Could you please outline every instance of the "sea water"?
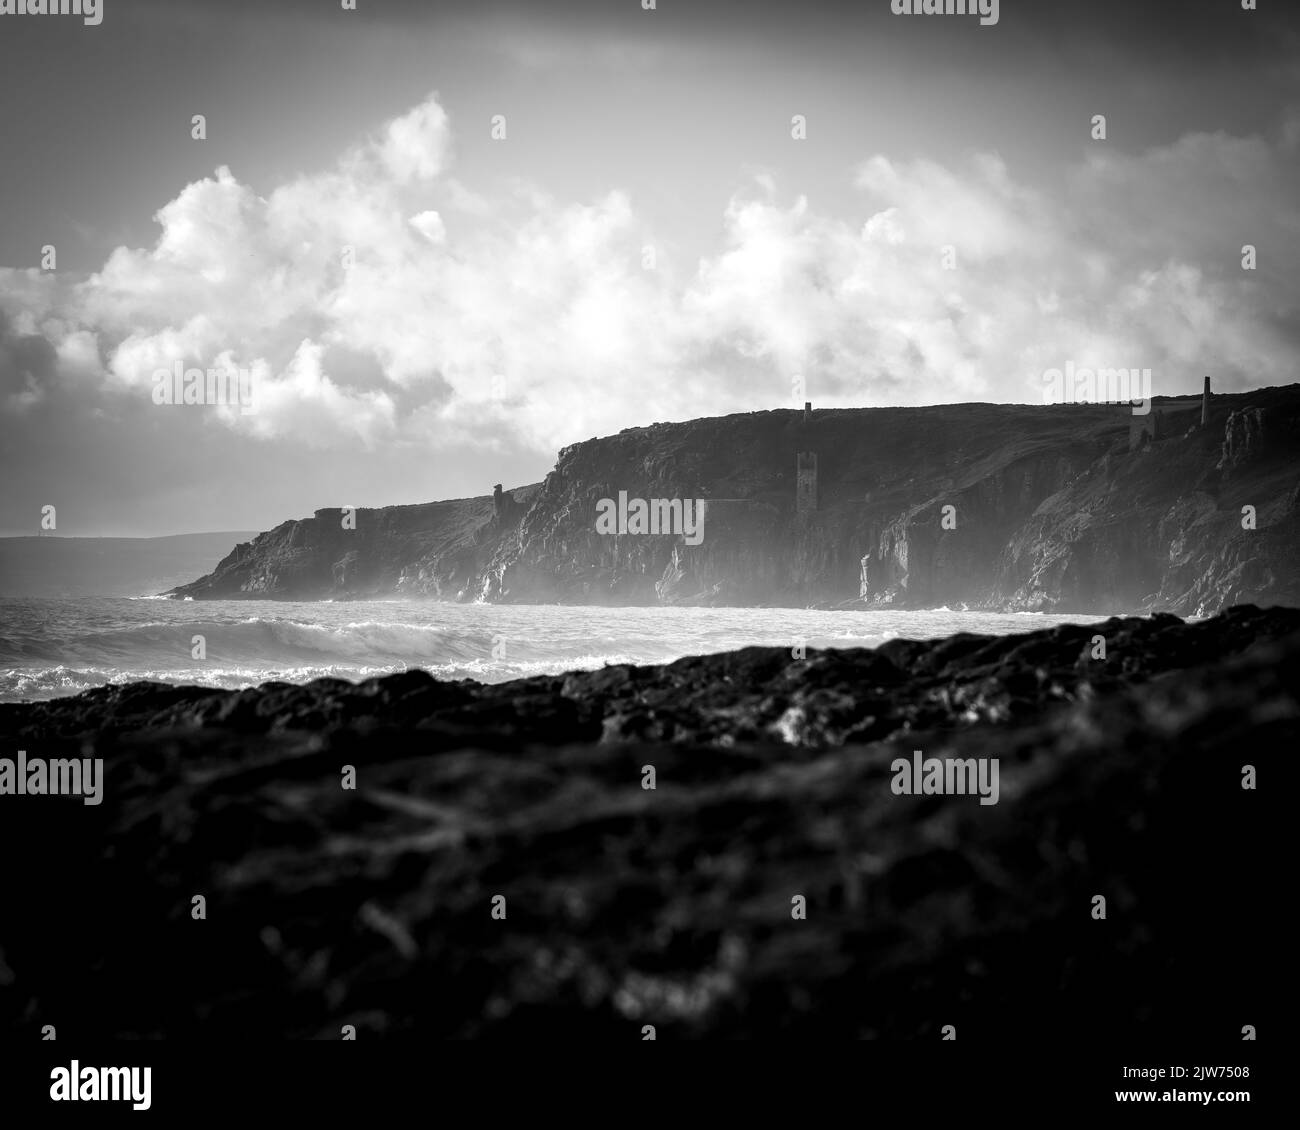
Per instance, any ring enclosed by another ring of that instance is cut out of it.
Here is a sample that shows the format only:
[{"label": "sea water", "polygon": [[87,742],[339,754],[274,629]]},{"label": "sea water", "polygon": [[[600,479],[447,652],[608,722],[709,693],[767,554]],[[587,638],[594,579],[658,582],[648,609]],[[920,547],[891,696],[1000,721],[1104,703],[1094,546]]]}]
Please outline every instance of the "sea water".
[{"label": "sea water", "polygon": [[146,680],[234,689],[276,680],[298,683],[325,676],[356,680],[418,667],[442,679],[470,678],[488,682],[624,663],[648,664],[756,645],[792,648],[871,647],[893,638],[929,639],[961,632],[1000,634],[1029,632],[1062,623],[1091,623],[1099,617],[949,611],[819,611],[788,608],[698,608],[464,604],[396,600],[336,602],[206,601],[110,597],[75,599],[0,598],[0,703],[62,697],[107,684]]}]

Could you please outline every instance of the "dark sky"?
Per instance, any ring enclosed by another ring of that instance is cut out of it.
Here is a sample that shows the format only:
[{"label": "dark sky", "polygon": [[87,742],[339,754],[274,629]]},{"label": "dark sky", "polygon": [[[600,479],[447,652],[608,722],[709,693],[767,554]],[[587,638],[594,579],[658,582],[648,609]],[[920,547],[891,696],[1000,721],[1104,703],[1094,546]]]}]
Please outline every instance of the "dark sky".
[{"label": "dark sky", "polygon": [[[5,477],[0,533],[33,532],[47,503],[69,536],[265,527],[325,505],[380,505],[480,493],[544,476],[559,445],[651,421],[791,405],[806,396],[825,405],[1041,400],[1041,373],[1064,364],[1151,368],[1155,393],[1194,391],[1206,371],[1225,389],[1294,381],[1300,333],[1295,267],[1300,236],[1300,6],[1277,2],[1099,3],[1002,0],[996,26],[959,16],[893,16],[888,0],[841,4],[663,0],[649,13],[635,0],[453,4],[360,0],[354,13],[332,0],[105,0],[103,23],[87,28],[77,17],[0,15],[0,154],[0,473]],[[238,365],[255,381],[256,413],[152,403],[153,371],[178,360],[185,366]],[[1240,270],[1245,243],[1258,247],[1258,271]],[[207,141],[191,139],[191,115],[207,116]],[[1090,137],[1094,114],[1107,116],[1106,141]],[[41,271],[43,246],[57,248],[57,270]],[[806,118],[806,140],[791,138],[793,115]],[[491,137],[493,115],[505,116],[507,137]],[[354,248],[356,267],[340,270],[342,248]]]}]

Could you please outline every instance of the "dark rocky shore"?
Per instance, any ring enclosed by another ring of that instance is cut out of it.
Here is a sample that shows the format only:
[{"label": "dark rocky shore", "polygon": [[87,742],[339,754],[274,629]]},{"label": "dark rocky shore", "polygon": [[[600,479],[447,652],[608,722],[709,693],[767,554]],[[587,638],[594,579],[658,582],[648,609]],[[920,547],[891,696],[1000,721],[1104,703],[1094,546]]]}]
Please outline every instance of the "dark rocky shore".
[{"label": "dark rocky shore", "polygon": [[[1288,878],[1274,796],[1300,727],[1300,611],[1242,606],[1197,624],[1162,615],[999,638],[968,636],[806,656],[770,648],[505,684],[440,683],[418,671],[353,685],[331,680],[229,693],[142,683],[41,704],[0,706],[1,755],[103,757],[107,777],[101,806],[58,797],[0,797],[0,1028],[65,1037],[335,1038],[350,1023],[361,1038],[502,1036],[639,1038],[646,1023],[661,1037],[939,1038],[945,1024],[966,1040],[1126,1043],[1142,1037],[1191,1040],[1202,1050],[1235,1045],[1245,1024],[1268,1028],[1278,988],[1270,954],[1283,940]],[[1000,803],[983,807],[974,796],[894,796],[889,764],[920,749],[929,757],[1000,758]],[[1242,765],[1255,765],[1260,788],[1242,789]],[[207,920],[191,918],[191,897],[206,897]],[[356,766],[357,790],[341,788],[343,766]],[[793,896],[806,898],[807,920],[791,918]],[[507,898],[506,920],[491,917],[494,895]],[[1093,896],[1107,898],[1106,920],[1092,918]],[[642,789],[643,766],[655,767],[657,789]]]}]

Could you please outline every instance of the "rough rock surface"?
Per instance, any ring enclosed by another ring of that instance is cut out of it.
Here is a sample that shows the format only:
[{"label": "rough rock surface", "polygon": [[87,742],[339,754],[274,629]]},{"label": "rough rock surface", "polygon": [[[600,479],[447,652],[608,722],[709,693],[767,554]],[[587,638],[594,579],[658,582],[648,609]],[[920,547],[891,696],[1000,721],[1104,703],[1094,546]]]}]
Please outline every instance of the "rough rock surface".
[{"label": "rough rock surface", "polygon": [[480,571],[501,539],[514,535],[519,519],[538,487],[534,484],[499,495],[416,505],[357,509],[349,514],[341,508],[319,509],[311,519],[288,521],[234,548],[209,575],[171,590],[170,596],[202,598],[309,600],[375,596],[424,596],[448,600],[468,598]]},{"label": "rough rock surface", "polygon": [[[174,591],[193,598],[266,596],[288,599],[404,594],[517,602],[968,608],[1093,613],[1152,610],[1204,616],[1237,603],[1300,603],[1300,385],[1213,397],[1208,427],[1200,427],[1200,398],[1156,398],[1163,436],[1131,451],[1128,406],[980,404],[813,412],[772,411],[631,429],[564,448],[545,482],[498,497],[358,512],[356,530],[343,529],[338,510],[283,525],[233,552],[212,574]],[[632,499],[707,499],[703,542],[692,547],[681,536],[597,534],[597,504],[622,492]],[[817,510],[799,514],[794,503],[797,453],[818,454]],[[1243,529],[1243,506],[1255,507],[1255,528]]]},{"label": "rough rock surface", "polygon": [[[654,667],[624,667],[496,685],[439,682],[416,671],[354,685],[334,680],[229,692],[141,683],[44,703],[0,706],[0,755],[104,757],[105,799],[97,808],[66,798],[0,796],[0,1029],[73,1037],[336,1038],[347,1023],[362,1036],[605,1036],[630,1042],[652,1023],[661,1037],[935,1038],[950,1023],[962,1039],[1114,1041],[1132,1036],[1196,1041],[1200,1051],[1233,1047],[1244,1024],[1270,1026],[1278,1005],[1274,950],[1286,935],[1284,831],[1275,803],[1300,730],[1300,611],[1241,607],[1192,625],[1167,615],[1001,637],[961,636],[806,656],[761,647]],[[999,758],[1000,803],[983,807],[974,796],[895,796],[890,762],[920,748],[927,756]],[[1259,789],[1241,788],[1244,763],[1256,766]],[[193,895],[206,896],[207,920],[191,919]],[[491,918],[492,896],[507,897],[507,919]],[[356,791],[341,788],[343,766],[356,767]],[[791,918],[793,897],[807,899],[807,920]],[[1106,920],[1092,918],[1093,896],[1107,898]],[[642,789],[644,766],[655,767],[657,789]]]}]

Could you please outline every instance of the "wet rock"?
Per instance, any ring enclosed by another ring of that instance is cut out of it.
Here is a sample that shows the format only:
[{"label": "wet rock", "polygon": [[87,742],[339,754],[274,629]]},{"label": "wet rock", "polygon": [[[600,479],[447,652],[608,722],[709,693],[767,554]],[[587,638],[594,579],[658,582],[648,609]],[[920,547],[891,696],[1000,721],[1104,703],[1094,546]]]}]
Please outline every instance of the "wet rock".
[{"label": "wet rock", "polygon": [[[574,1036],[635,1040],[648,1022],[664,1037],[933,1038],[950,1022],[964,1039],[1185,1039],[1229,1049],[1245,1024],[1280,1024],[1272,952],[1284,937],[1284,823],[1275,805],[1300,727],[1300,610],[1241,607],[1200,623],[1165,616],[999,637],[962,635],[931,642],[895,640],[875,650],[810,652],[803,661],[775,648],[486,686],[409,672],[353,685],[335,679],[234,692],[140,684],[0,710],[3,756],[102,756],[107,777],[101,806],[66,798],[0,796],[0,1027],[33,1038],[50,1022],[62,1038],[337,1038],[342,1023],[379,1037]],[[891,763],[917,750],[934,757],[999,759],[999,803],[952,795],[896,796]],[[1085,659],[1093,635],[1106,637],[1107,660]],[[1261,788],[1241,788],[1243,763],[1257,767]],[[190,918],[192,895],[207,897],[207,920]],[[506,920],[491,918],[493,896],[507,897]],[[1096,894],[1109,902],[1104,922],[1089,913]],[[343,766],[356,768],[356,791],[341,788]],[[806,899],[806,919],[791,917],[794,896]]]}]

